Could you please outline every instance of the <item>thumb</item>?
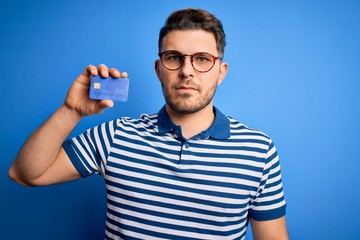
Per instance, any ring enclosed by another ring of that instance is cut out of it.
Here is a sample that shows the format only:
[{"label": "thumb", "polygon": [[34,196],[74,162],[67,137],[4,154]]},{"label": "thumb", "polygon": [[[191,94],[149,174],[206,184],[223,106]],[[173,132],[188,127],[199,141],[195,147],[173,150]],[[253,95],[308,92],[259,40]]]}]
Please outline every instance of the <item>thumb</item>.
[{"label": "thumb", "polygon": [[97,102],[94,110],[96,115],[97,114],[101,113],[107,108],[112,108],[114,106],[114,102],[111,100],[103,100],[98,102]]}]

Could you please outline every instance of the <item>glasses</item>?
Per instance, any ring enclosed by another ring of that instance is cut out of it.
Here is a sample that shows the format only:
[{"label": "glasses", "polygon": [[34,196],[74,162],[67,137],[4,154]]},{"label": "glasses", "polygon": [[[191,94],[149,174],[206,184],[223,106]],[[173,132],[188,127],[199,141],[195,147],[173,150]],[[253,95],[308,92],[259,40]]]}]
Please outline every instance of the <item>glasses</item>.
[{"label": "glasses", "polygon": [[173,50],[167,50],[169,51],[165,51],[158,54],[161,62],[164,67],[169,70],[174,71],[179,69],[183,66],[185,59],[186,56],[189,56],[193,68],[197,71],[201,73],[204,73],[210,71],[213,67],[217,59],[222,60],[221,56],[216,57],[209,53],[203,52],[199,52],[192,55],[186,54],[182,54],[181,52]]}]

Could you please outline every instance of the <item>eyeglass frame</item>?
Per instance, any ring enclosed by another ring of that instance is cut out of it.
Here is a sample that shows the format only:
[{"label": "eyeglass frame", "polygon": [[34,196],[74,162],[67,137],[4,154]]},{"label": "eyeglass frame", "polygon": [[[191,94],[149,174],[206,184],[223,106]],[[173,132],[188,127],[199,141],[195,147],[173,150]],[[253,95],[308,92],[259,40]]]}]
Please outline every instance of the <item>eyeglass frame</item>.
[{"label": "eyeglass frame", "polygon": [[[164,68],[171,71],[175,71],[180,69],[183,65],[185,61],[185,57],[188,56],[190,57],[190,61],[192,66],[194,70],[201,73],[205,73],[210,71],[214,66],[217,59],[218,61],[218,58],[221,62],[223,59],[223,57],[221,56],[217,56],[217,57],[207,52],[197,52],[193,54],[184,54],[179,51],[175,50],[168,50],[158,53],[158,55],[160,59],[160,61]],[[194,56],[198,54],[206,54],[210,55],[213,59],[213,65],[208,70],[204,71],[200,71],[194,67],[193,63],[194,59]],[[182,62],[178,68],[174,69],[167,68],[163,63],[162,57],[165,53],[169,53],[167,52],[174,52],[179,53],[182,57]]]}]

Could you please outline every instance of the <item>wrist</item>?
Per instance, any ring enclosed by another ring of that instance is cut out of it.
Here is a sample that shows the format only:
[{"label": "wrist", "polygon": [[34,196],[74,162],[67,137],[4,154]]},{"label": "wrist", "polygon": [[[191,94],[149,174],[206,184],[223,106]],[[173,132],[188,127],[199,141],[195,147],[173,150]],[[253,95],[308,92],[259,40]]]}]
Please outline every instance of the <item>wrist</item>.
[{"label": "wrist", "polygon": [[81,120],[83,116],[73,109],[69,107],[64,103],[61,107],[61,111],[63,112],[62,116],[65,121],[73,121],[77,122]]}]

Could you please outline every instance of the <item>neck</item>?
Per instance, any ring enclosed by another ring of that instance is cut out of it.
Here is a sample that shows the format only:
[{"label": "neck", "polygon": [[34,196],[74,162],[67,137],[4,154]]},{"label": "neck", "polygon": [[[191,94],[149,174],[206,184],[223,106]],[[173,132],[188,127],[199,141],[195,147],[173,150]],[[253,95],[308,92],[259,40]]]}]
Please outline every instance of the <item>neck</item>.
[{"label": "neck", "polygon": [[184,114],[173,111],[167,104],[166,106],[166,110],[171,120],[177,125],[181,126],[183,136],[188,139],[197,134],[208,129],[211,125],[213,122],[215,117],[212,104],[210,104],[203,109],[197,112],[189,114]]}]

